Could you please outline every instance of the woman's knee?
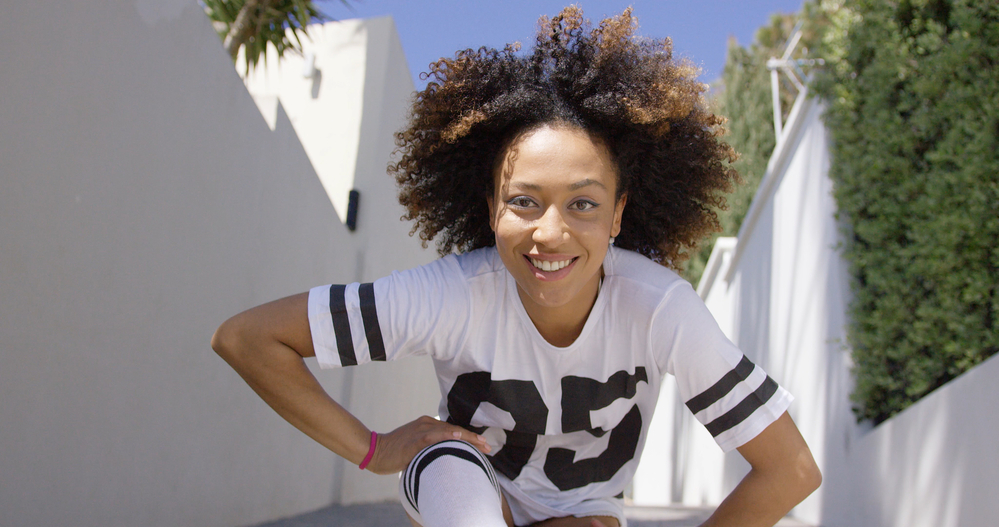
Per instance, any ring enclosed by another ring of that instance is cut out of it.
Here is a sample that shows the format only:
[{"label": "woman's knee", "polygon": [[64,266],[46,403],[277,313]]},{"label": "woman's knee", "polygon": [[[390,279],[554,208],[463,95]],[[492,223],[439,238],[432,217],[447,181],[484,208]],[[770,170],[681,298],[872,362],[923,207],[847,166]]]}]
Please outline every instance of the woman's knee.
[{"label": "woman's knee", "polygon": [[487,457],[472,445],[464,440],[454,439],[448,439],[431,445],[423,449],[412,459],[404,472],[404,478],[408,475],[416,477],[432,463],[447,466],[464,463],[470,463],[479,468],[490,481],[498,485],[495,474]]},{"label": "woman's knee", "polygon": [[[409,464],[400,479],[400,499],[405,510],[415,525],[426,524],[423,509],[429,504],[433,511],[442,506],[446,508],[455,507],[454,498],[462,502],[458,509],[471,508],[482,513],[495,514],[501,522],[504,516],[503,497],[496,475],[488,459],[471,444],[460,440],[446,440],[427,447],[418,453]],[[430,501],[421,498],[425,493]],[[435,511],[431,516],[439,515]]]}]

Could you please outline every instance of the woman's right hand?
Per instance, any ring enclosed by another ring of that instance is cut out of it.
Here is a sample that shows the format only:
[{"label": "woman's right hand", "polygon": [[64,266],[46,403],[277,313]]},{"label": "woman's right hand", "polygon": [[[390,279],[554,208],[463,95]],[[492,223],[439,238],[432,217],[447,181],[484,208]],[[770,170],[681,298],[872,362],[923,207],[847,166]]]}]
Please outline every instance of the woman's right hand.
[{"label": "woman's right hand", "polygon": [[390,474],[399,472],[405,469],[413,458],[423,449],[438,442],[457,439],[465,441],[487,455],[491,450],[485,438],[456,425],[450,424],[428,416],[423,416],[386,434],[379,434],[373,457],[366,469],[377,474]]}]

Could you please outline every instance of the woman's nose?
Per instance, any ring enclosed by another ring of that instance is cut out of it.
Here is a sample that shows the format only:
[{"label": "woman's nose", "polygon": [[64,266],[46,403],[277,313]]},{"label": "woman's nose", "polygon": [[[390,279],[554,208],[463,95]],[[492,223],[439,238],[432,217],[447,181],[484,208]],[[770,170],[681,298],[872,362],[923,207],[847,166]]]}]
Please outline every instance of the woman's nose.
[{"label": "woman's nose", "polygon": [[533,240],[537,243],[552,247],[557,246],[567,241],[569,237],[563,217],[557,207],[550,205],[538,221],[533,234]]}]

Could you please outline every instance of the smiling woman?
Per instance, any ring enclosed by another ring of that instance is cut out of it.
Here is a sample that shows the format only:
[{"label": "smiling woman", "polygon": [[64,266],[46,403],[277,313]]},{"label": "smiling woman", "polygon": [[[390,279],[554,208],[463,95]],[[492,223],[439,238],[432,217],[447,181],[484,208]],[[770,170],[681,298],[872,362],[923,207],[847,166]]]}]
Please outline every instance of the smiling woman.
[{"label": "smiling woman", "polygon": [[687,61],[673,59],[671,40],[640,39],[634,34],[638,24],[628,10],[590,30],[578,9],[571,6],[549,21],[543,17],[533,52],[523,57],[516,48],[465,50],[432,65],[427,88],[417,95],[410,127],[396,136],[403,156],[393,168],[401,188],[400,199],[424,242],[436,240],[440,255],[494,245],[484,201],[492,192],[494,163],[501,159],[500,152],[519,134],[546,123],[559,123],[585,130],[605,145],[618,175],[617,195],[629,193],[631,205],[622,217],[622,232],[615,245],[635,251],[677,270],[706,235],[719,228],[712,209],[725,207],[725,196],[739,176],[727,166],[736,154],[719,139],[724,119],[708,112],[703,96],[706,86],[696,80],[697,69]]},{"label": "smiling woman", "polygon": [[548,342],[558,346],[567,346],[577,338],[595,300],[602,275],[602,263],[607,253],[609,240],[618,235],[627,196],[617,194],[618,180],[617,169],[606,146],[599,139],[576,127],[556,124],[543,126],[518,135],[508,147],[494,175],[494,194],[487,198],[491,227],[495,233],[495,243],[500,259],[518,284],[518,293],[531,319]]},{"label": "smiling woman", "polygon": [[[718,137],[722,120],[705,109],[694,67],[672,60],[669,42],[636,39],[630,10],[592,29],[572,6],[542,25],[533,53],[521,57],[514,49],[467,51],[436,63],[429,86],[415,99],[410,126],[396,137],[403,156],[392,168],[400,185],[400,199],[425,243],[437,239],[441,260],[365,284],[328,285],[239,314],[220,326],[212,345],[286,420],[359,467],[384,474],[402,471],[400,498],[414,525],[506,527],[532,525],[583,527],[625,525],[622,494],[636,471],[664,374],[672,374],[688,407],[724,450],[738,449],[753,469],[713,515],[707,525],[771,525],[818,486],[821,475],[787,412],[792,396],[726,339],[690,285],[673,271],[704,235],[717,226],[711,207],[720,206],[736,175],[726,166],[734,154]],[[424,416],[383,435],[371,431],[325,394],[301,360],[315,355],[322,367],[339,367],[419,355],[432,357],[441,390],[440,420]]]}]

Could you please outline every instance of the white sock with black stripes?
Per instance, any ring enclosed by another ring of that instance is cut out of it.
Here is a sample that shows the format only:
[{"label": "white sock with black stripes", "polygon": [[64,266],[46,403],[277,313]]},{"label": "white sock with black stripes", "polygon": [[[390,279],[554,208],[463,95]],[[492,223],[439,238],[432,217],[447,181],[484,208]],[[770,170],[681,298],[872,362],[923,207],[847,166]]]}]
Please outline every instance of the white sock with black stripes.
[{"label": "white sock with black stripes", "polygon": [[486,457],[465,441],[449,440],[429,446],[418,454],[403,473],[400,484],[401,499],[408,514],[425,527],[464,527],[473,525],[479,527],[507,527],[502,513],[501,492],[494,472]]}]

